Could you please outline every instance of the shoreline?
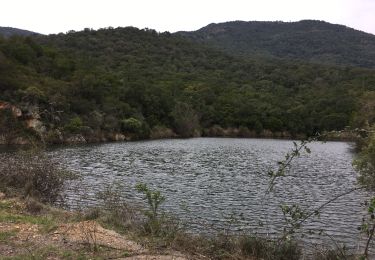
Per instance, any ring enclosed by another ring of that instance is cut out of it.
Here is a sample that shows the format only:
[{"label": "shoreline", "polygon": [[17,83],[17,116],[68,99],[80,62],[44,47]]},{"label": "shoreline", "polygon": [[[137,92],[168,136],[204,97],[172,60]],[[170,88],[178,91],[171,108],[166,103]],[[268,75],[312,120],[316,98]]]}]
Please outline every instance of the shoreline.
[{"label": "shoreline", "polygon": [[[307,135],[303,134],[290,135],[284,132],[276,132],[274,133],[269,131],[259,134],[250,133],[245,135],[239,133],[237,128],[229,128],[229,130],[223,133],[215,134],[207,134],[206,129],[200,133],[193,136],[183,137],[176,135],[175,133],[161,136],[144,138],[135,138],[135,136],[118,133],[102,134],[101,137],[96,136],[94,137],[81,134],[69,135],[65,138],[61,138],[58,140],[37,140],[20,136],[7,141],[0,137],[0,146],[35,146],[44,145],[49,147],[52,146],[63,146],[87,144],[93,144],[110,143],[123,142],[146,141],[172,139],[209,138],[228,138],[251,139],[263,139],[286,140],[294,141],[307,139]],[[323,141],[353,142],[357,141],[360,137],[351,132],[339,131],[329,132],[323,133],[325,136]]]}]

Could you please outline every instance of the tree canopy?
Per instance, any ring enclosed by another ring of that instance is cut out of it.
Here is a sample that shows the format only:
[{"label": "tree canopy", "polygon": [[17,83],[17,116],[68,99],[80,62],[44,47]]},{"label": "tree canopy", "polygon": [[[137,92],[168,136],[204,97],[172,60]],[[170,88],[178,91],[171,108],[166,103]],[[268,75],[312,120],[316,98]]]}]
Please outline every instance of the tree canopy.
[{"label": "tree canopy", "polygon": [[152,128],[161,126],[171,128],[182,136],[192,136],[203,129],[218,126],[224,127],[245,128],[258,133],[264,131],[312,134],[318,131],[339,130],[351,124],[358,117],[359,105],[365,92],[375,90],[375,72],[370,69],[312,64],[300,61],[270,60],[261,57],[253,58],[237,57],[203,44],[191,41],[182,36],[131,27],[123,28],[109,28],[97,30],[86,29],[82,31],[58,35],[0,38],[0,100],[21,105],[36,105],[44,112],[41,116],[48,129],[62,129],[78,131],[85,129],[109,131],[142,131],[142,136],[147,135]]}]

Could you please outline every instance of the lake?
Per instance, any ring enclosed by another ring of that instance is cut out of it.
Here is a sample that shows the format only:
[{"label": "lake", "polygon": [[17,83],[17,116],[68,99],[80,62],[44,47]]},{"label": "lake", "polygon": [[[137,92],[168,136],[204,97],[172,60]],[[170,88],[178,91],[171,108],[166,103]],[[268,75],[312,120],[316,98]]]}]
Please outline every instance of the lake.
[{"label": "lake", "polygon": [[[69,204],[74,207],[95,204],[97,192],[102,191],[110,185],[119,190],[124,198],[141,203],[141,195],[136,192],[134,186],[138,183],[145,183],[150,187],[161,191],[166,198],[164,209],[186,222],[190,231],[207,233],[221,231],[227,229],[235,233],[252,232],[272,236],[281,232],[283,225],[283,216],[280,206],[284,204],[290,205],[297,204],[304,209],[312,210],[335,196],[355,187],[357,175],[352,166],[353,155],[351,151],[353,144],[342,142],[310,143],[311,154],[304,154],[294,162],[286,176],[278,179],[272,193],[265,195],[270,181],[268,170],[277,168],[277,163],[294,147],[291,140],[219,138],[181,139],[115,143],[56,148],[48,152],[69,168],[80,172],[82,179],[72,184],[67,191]],[[304,227],[305,231],[311,230],[315,233],[301,238],[306,244],[313,245],[332,243],[345,244],[351,248],[356,248],[361,235],[357,229],[365,212],[361,204],[367,197],[364,191],[357,191],[342,197],[323,209],[319,217],[307,222]]]}]

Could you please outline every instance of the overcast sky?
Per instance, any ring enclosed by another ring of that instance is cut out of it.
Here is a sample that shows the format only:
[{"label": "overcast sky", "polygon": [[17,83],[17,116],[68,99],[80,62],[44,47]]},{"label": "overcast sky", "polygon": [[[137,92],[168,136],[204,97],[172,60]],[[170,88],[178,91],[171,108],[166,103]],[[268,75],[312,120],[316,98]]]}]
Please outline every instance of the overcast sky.
[{"label": "overcast sky", "polygon": [[196,30],[212,22],[221,22],[237,20],[252,21],[298,21],[304,19],[324,20],[333,23],[343,24],[356,29],[375,34],[375,0],[1,0],[0,26],[10,26],[46,34],[64,32],[71,30],[81,30],[86,27],[95,29],[109,26],[116,27],[134,26],[140,28],[146,27],[162,31]]}]

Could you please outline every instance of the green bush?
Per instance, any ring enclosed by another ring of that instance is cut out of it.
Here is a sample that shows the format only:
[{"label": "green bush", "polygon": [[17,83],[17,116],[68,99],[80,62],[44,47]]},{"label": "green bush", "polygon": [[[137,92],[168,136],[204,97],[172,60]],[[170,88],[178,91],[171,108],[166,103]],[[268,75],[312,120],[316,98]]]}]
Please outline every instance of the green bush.
[{"label": "green bush", "polygon": [[121,120],[121,127],[122,131],[133,133],[138,133],[141,131],[142,127],[142,122],[139,120],[135,118],[131,117],[131,118]]},{"label": "green bush", "polygon": [[197,131],[199,131],[200,127],[199,118],[195,110],[189,104],[180,102],[177,102],[171,114],[174,120],[174,127],[176,131],[177,134],[182,137],[192,137],[196,135]]},{"label": "green bush", "polygon": [[360,173],[359,178],[360,183],[367,188],[374,190],[375,190],[375,134],[371,134],[370,136],[366,138],[362,145],[361,150],[357,158],[354,162],[354,164],[356,168],[359,172]]},{"label": "green bush", "polygon": [[83,123],[80,117],[77,116],[73,118],[64,126],[64,131],[70,133],[75,134],[80,132],[83,126]]}]

